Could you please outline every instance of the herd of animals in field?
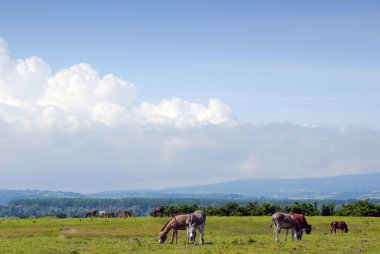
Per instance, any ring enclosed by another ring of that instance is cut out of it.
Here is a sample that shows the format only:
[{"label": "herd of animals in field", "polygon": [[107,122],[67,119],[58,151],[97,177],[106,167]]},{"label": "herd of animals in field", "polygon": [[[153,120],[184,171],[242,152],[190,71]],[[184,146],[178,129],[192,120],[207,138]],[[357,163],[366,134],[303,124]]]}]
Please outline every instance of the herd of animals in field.
[{"label": "herd of animals in field", "polygon": [[120,218],[133,217],[134,215],[132,210],[125,210],[121,211],[118,213],[106,211],[99,211],[99,212],[96,210],[90,210],[85,213],[85,218],[91,218],[95,217],[106,218],[113,218],[118,217]]},{"label": "herd of animals in field", "polygon": [[[204,229],[206,221],[206,215],[202,210],[198,210],[189,214],[182,214],[178,215],[170,214],[170,218],[162,228],[159,233],[159,244],[163,244],[166,240],[168,235],[171,230],[173,231],[171,243],[172,245],[174,242],[178,243],[178,230],[187,230],[187,243],[196,243],[196,230],[198,230],[200,235],[200,239],[199,243],[201,246],[204,242]],[[311,234],[312,226],[307,221],[304,215],[295,213],[287,213],[277,212],[272,215],[270,227],[274,226],[275,239],[278,243],[279,239],[278,236],[282,228],[285,229],[285,241],[287,241],[288,230],[291,230],[292,241],[296,236],[296,240],[302,240],[303,231],[307,234]],[[133,212],[130,210],[126,210],[116,213],[104,211],[91,210],[86,212],[85,216],[86,218],[91,217],[112,218],[117,217],[124,218],[133,216]],[[335,235],[338,228],[339,229],[346,233],[348,232],[348,225],[343,221],[334,221],[330,223],[331,230],[330,234],[334,231]],[[153,216],[155,217],[159,216],[162,217],[164,213],[164,207],[160,206],[153,209]]]}]

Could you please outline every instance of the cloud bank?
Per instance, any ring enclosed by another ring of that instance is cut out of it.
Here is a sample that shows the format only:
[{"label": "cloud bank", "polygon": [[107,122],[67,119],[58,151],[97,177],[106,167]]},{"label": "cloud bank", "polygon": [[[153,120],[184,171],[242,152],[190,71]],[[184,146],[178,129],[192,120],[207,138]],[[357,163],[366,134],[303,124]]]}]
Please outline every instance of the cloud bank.
[{"label": "cloud bank", "polygon": [[325,176],[379,171],[380,131],[350,126],[331,128],[325,128],[314,125],[299,126],[288,123],[277,123],[259,126],[239,124],[230,107],[219,99],[211,99],[205,105],[178,98],[165,99],[158,103],[144,102],[136,105],[137,89],[135,85],[111,74],[102,76],[87,63],[77,64],[53,73],[49,66],[43,59],[34,56],[24,59],[11,59],[6,41],[0,38],[0,155],[0,188],[29,188],[80,191],[95,191],[136,188],[154,188],[201,184],[244,178],[265,177],[290,178]]}]

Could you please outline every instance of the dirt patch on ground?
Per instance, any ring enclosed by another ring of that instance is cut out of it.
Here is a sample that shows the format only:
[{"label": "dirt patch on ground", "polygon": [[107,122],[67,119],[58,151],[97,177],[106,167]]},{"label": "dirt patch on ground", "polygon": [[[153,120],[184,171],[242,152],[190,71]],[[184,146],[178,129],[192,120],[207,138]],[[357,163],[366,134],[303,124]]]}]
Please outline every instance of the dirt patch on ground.
[{"label": "dirt patch on ground", "polygon": [[59,229],[60,232],[67,233],[78,233],[79,231],[77,229],[73,228],[63,228]]}]

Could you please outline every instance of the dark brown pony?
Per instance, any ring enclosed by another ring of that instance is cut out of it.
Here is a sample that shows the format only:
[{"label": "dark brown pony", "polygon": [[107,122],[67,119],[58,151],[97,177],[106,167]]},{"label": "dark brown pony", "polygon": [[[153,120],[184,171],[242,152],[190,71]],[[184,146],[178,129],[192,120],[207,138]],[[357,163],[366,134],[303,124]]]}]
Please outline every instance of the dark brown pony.
[{"label": "dark brown pony", "polygon": [[87,211],[85,214],[86,219],[88,217],[96,217],[97,213],[97,211],[95,210],[89,210],[91,211]]},{"label": "dark brown pony", "polygon": [[159,206],[155,208],[154,211],[154,217],[158,217],[156,216],[160,215],[160,217],[163,217],[164,212],[164,208],[163,206]]},{"label": "dark brown pony", "polygon": [[333,223],[332,221],[330,225],[331,227],[331,235],[333,231],[336,233],[336,229],[341,229],[343,234],[343,232],[347,233],[348,232],[348,228],[346,223],[343,221],[333,221]]}]

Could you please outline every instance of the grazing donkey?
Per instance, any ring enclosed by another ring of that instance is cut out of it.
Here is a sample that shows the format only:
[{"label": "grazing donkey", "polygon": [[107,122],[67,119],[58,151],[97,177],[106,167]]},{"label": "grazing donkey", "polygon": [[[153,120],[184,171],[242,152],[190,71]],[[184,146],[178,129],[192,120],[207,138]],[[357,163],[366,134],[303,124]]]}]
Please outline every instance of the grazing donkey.
[{"label": "grazing donkey", "polygon": [[332,221],[330,225],[331,227],[331,235],[333,231],[334,231],[336,235],[336,229],[341,229],[343,234],[343,232],[347,233],[348,232],[348,228],[346,223],[343,221],[337,222],[339,221],[333,221],[333,223]]},{"label": "grazing donkey", "polygon": [[302,237],[300,236],[302,231],[300,228],[298,223],[296,219],[292,216],[284,213],[278,212],[276,212],[276,213],[272,215],[272,219],[270,227],[274,224],[274,230],[276,237],[276,241],[279,242],[278,235],[281,229],[282,228],[286,229],[285,237],[285,241],[287,240],[288,230],[291,229],[292,231],[292,239],[294,242],[294,233],[296,233],[296,237],[298,241]]},{"label": "grazing donkey", "polygon": [[161,230],[159,234],[159,244],[163,244],[167,238],[167,235],[172,228],[173,230],[173,234],[171,244],[172,244],[174,240],[174,236],[176,239],[176,243],[178,243],[178,230],[185,230],[186,228],[186,220],[188,216],[189,215],[178,215],[176,216],[175,216],[168,221]]},{"label": "grazing donkey", "polygon": [[187,244],[188,244],[190,240],[193,244],[195,244],[196,236],[196,229],[198,229],[200,234],[200,240],[199,244],[201,245],[205,242],[203,237],[204,233],[204,228],[206,220],[206,216],[204,212],[202,210],[198,210],[193,213],[189,215],[188,216],[186,221],[187,233]]}]

